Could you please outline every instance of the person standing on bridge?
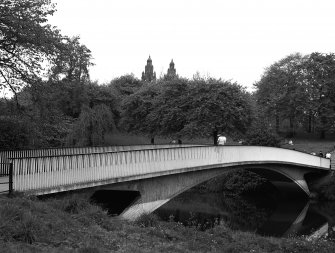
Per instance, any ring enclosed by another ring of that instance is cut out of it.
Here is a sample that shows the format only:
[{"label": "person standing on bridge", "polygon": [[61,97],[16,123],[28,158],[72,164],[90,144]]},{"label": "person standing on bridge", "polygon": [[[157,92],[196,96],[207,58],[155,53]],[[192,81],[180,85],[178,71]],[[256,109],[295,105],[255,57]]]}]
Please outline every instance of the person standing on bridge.
[{"label": "person standing on bridge", "polygon": [[219,135],[218,138],[218,145],[225,145],[225,144],[227,140],[227,138],[225,136],[221,135]]}]

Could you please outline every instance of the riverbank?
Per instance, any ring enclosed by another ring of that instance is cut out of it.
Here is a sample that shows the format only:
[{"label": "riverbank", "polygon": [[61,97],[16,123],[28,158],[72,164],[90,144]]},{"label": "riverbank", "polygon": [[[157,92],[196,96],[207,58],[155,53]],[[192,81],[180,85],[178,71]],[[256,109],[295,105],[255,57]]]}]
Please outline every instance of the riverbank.
[{"label": "riverbank", "polygon": [[200,231],[195,227],[185,227],[179,223],[159,221],[157,217],[153,215],[145,216],[135,222],[131,222],[109,217],[106,212],[96,205],[89,203],[86,195],[68,195],[59,199],[53,198],[42,200],[36,198],[16,197],[12,198],[0,197],[0,246],[2,252],[83,252],[88,253],[111,252],[330,252],[334,249],[335,243],[322,240],[312,242],[302,238],[291,238],[285,239],[259,236],[253,233],[240,232],[231,230],[224,225],[219,225],[212,229]]}]

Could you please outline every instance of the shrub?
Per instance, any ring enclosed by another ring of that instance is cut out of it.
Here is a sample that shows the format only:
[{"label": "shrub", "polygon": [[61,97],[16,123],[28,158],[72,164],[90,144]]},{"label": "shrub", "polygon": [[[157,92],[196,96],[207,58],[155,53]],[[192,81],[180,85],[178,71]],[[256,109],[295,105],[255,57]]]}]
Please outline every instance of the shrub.
[{"label": "shrub", "polygon": [[147,214],[142,214],[140,217],[135,220],[135,224],[136,224],[141,227],[156,227],[158,225],[159,219],[157,215],[155,214],[149,213],[145,213]]},{"label": "shrub", "polygon": [[280,139],[278,135],[269,128],[263,125],[259,124],[252,126],[249,130],[246,135],[246,144],[249,145],[270,146],[275,147],[279,147],[280,145]]},{"label": "shrub", "polygon": [[88,203],[79,199],[69,199],[64,207],[64,211],[73,214],[77,214],[81,211],[87,208]]},{"label": "shrub", "polygon": [[89,200],[85,199],[84,197],[77,194],[75,194],[59,199],[55,199],[53,202],[53,204],[56,208],[68,213],[73,214],[78,214],[83,211],[90,208],[91,204],[90,205]]},{"label": "shrub", "polygon": [[15,117],[1,117],[0,120],[0,145],[1,149],[16,149],[25,148],[29,146],[29,135],[28,124],[21,120]]}]

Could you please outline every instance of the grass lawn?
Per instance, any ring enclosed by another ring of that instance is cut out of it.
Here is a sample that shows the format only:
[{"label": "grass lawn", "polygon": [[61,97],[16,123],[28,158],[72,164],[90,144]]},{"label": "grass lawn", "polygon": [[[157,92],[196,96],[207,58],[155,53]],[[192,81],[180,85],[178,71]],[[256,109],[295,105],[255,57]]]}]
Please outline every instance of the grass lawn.
[{"label": "grass lawn", "polygon": [[327,152],[333,151],[334,149],[335,141],[327,139],[323,140],[311,138],[309,139],[295,138],[290,139],[293,141],[293,145],[289,145],[284,143],[283,141],[281,147],[286,148],[293,149],[309,153],[315,152],[317,155],[321,150],[324,155]]},{"label": "grass lawn", "polygon": [[[327,152],[334,150],[335,142],[335,136],[331,135],[326,140],[320,140],[317,136],[313,135],[307,135],[303,136],[299,136],[291,139],[294,145],[288,145],[287,143],[289,139],[287,138],[285,144],[285,139],[282,140],[281,147],[285,148],[292,149],[309,153],[314,152],[317,154],[321,151],[325,154]],[[131,134],[121,133],[110,133],[105,136],[105,145],[129,145],[150,144],[150,138],[144,136]],[[184,144],[201,144],[212,145],[213,143],[212,138],[195,138],[193,139],[182,139]],[[157,137],[155,140],[155,144],[166,144],[171,142],[172,138]],[[227,139],[227,145],[238,145],[238,142],[229,137]]]},{"label": "grass lawn", "polygon": [[[150,144],[150,138],[142,135],[129,134],[125,133],[110,133],[105,136],[105,144],[108,145],[133,145]],[[192,139],[182,139],[182,143],[187,144],[213,144],[213,143],[212,139],[208,138],[196,138]],[[177,141],[177,138],[172,138],[156,137],[155,140],[155,144],[166,144],[170,143],[173,139]]]}]

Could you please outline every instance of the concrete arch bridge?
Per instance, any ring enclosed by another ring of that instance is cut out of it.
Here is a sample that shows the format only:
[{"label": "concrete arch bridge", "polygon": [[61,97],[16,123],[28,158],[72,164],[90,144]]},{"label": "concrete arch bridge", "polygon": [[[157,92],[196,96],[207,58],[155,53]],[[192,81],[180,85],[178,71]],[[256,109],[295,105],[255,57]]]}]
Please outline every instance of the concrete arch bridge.
[{"label": "concrete arch bridge", "polygon": [[306,194],[310,195],[309,188],[304,176],[310,173],[325,175],[330,173],[330,160],[300,152],[286,149],[256,146],[198,146],[176,145],[146,145],[142,146],[61,149],[24,151],[0,152],[0,156],[3,161],[10,161],[13,165],[13,189],[17,191],[40,195],[94,187],[104,190],[123,190],[139,192],[139,197],[121,213],[122,218],[133,219],[144,213],[152,212],[175,196],[198,184],[236,168],[247,168],[273,179],[271,175],[280,175],[292,181],[302,189]]}]

